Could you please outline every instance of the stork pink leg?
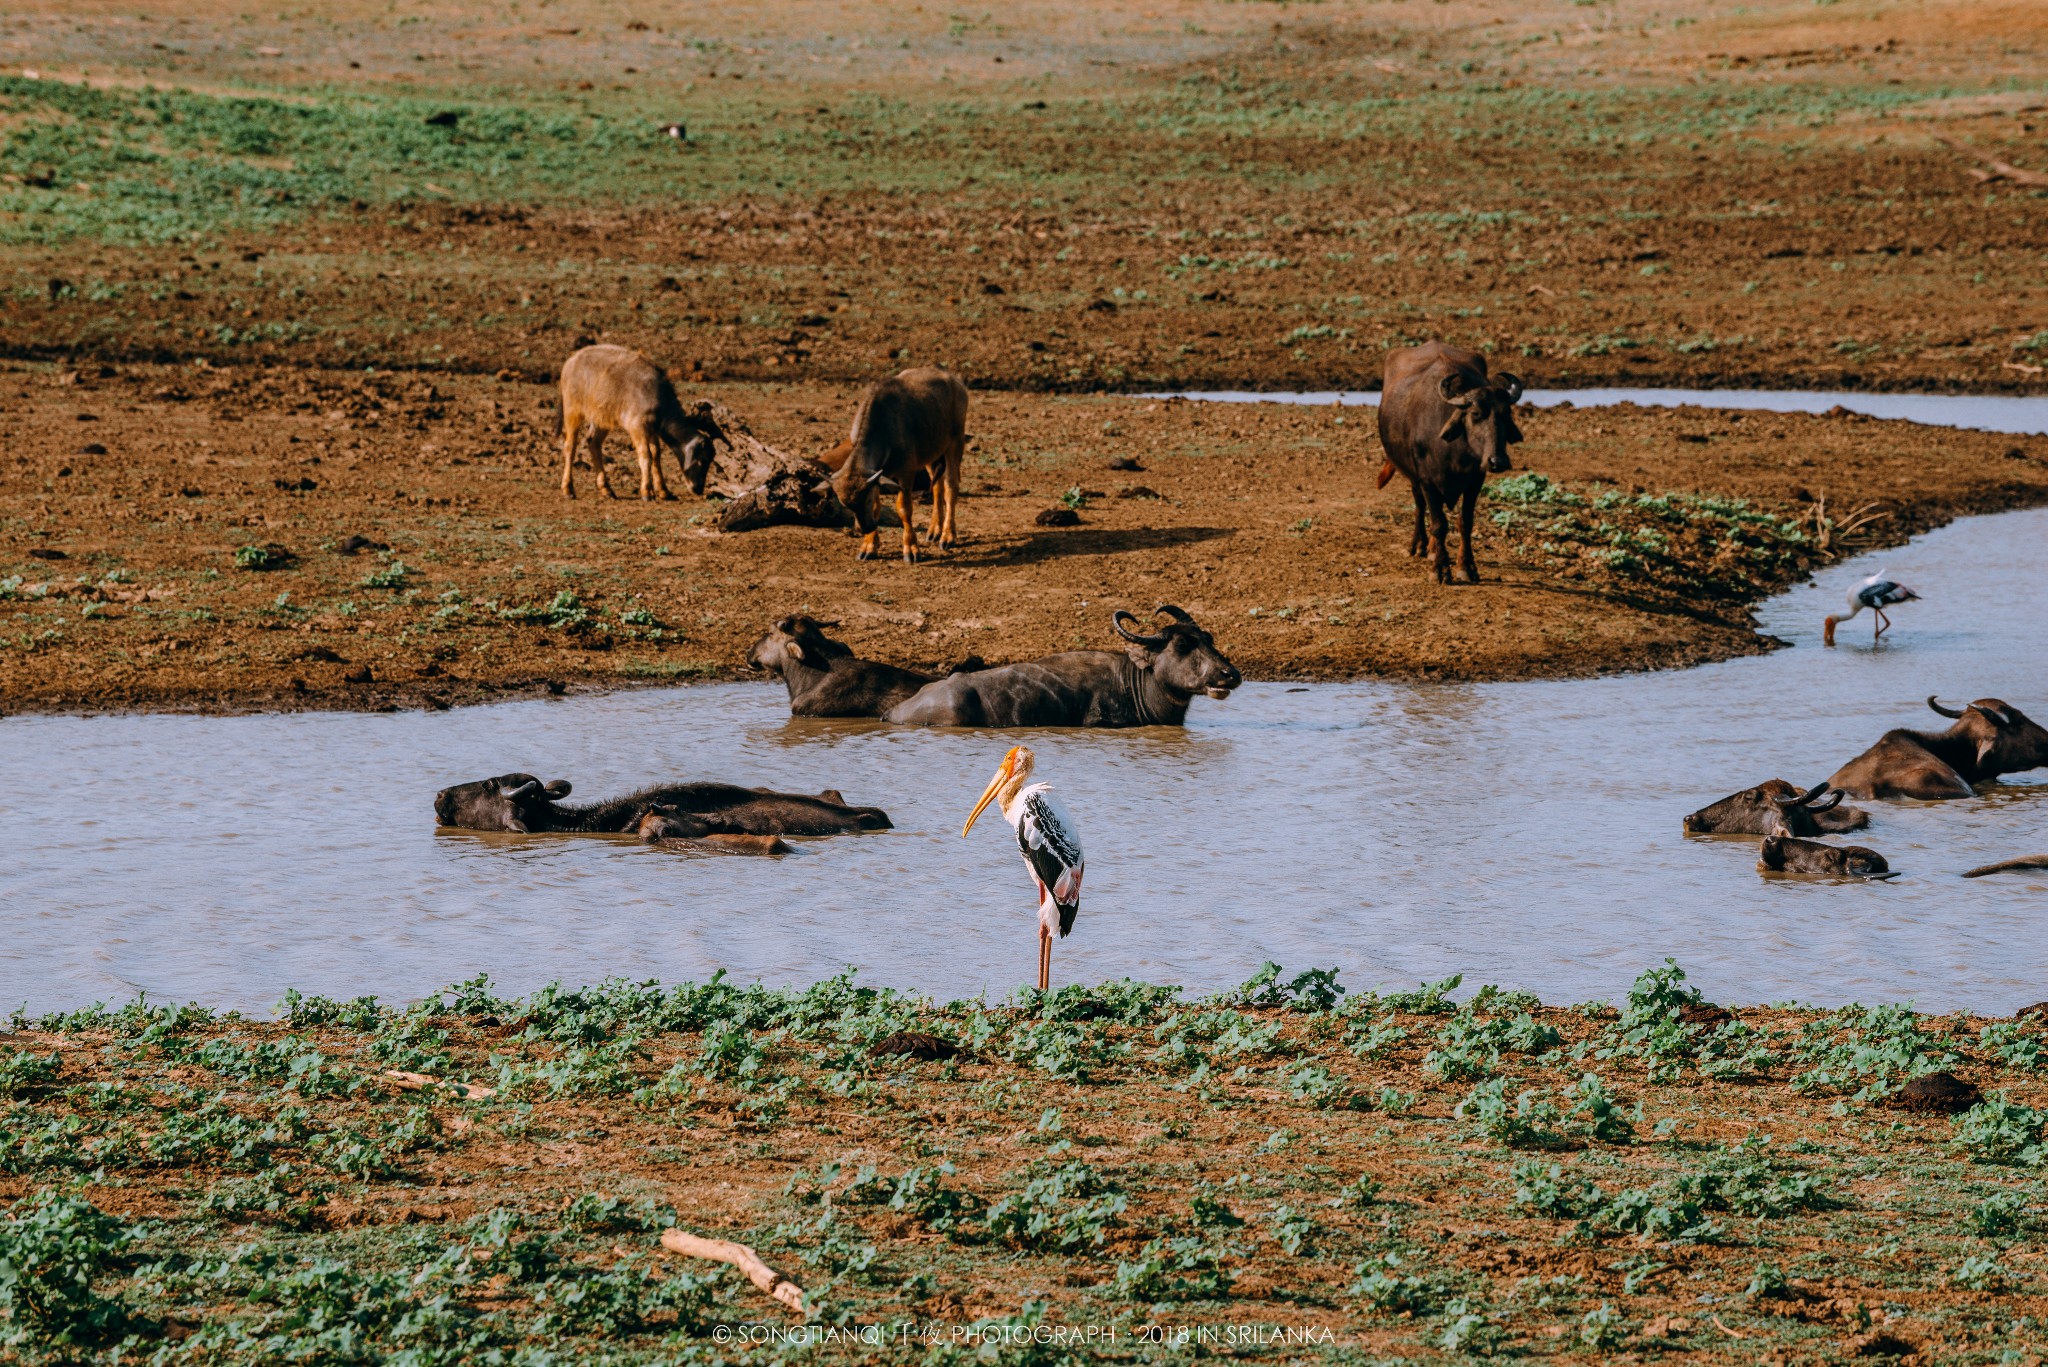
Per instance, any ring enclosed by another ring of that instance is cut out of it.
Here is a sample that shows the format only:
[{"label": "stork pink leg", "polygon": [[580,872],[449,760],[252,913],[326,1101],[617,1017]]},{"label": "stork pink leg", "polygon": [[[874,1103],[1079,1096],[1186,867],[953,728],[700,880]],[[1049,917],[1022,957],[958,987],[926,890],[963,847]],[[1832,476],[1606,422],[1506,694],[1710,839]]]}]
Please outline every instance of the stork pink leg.
[{"label": "stork pink leg", "polygon": [[1042,994],[1049,989],[1049,967],[1051,948],[1051,936],[1041,927],[1039,948],[1038,987]]}]

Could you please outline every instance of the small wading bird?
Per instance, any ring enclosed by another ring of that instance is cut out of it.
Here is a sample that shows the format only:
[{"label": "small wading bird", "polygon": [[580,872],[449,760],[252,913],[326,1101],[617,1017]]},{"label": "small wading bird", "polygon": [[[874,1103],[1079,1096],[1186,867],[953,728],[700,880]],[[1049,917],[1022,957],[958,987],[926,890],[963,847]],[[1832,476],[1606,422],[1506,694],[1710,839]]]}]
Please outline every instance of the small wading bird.
[{"label": "small wading bird", "polygon": [[1920,599],[1913,590],[1888,578],[1881,570],[1851,590],[1846,599],[1851,609],[1846,615],[1825,617],[1824,626],[1824,645],[1833,646],[1836,625],[1855,617],[1867,608],[1875,614],[1873,641],[1874,645],[1891,624],[1883,610],[1885,606]]},{"label": "small wading bird", "polygon": [[1009,751],[962,828],[963,837],[967,835],[984,809],[993,801],[999,802],[1002,814],[1015,830],[1018,845],[1037,887],[1040,936],[1037,984],[1041,993],[1049,988],[1050,959],[1053,934],[1066,937],[1076,919],[1085,863],[1073,823],[1056,800],[1048,783],[1031,783],[1034,759],[1030,749],[1018,745]]}]

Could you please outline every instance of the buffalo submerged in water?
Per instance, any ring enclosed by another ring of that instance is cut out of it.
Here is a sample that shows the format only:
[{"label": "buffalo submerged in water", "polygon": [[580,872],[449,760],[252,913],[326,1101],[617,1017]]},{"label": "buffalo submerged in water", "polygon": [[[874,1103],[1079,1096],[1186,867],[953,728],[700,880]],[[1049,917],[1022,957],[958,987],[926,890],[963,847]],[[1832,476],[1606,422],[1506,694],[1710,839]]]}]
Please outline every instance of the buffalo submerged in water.
[{"label": "buffalo submerged in water", "polygon": [[568,780],[545,782],[528,773],[514,773],[444,788],[436,794],[434,808],[438,825],[472,830],[521,833],[642,833],[642,822],[652,811],[667,819],[664,836],[752,835],[757,836],[818,836],[892,828],[888,815],[879,808],[849,806],[835,790],[812,796],[706,782],[654,786],[621,798],[576,806],[560,804],[572,789]]},{"label": "buffalo submerged in water", "polygon": [[1121,609],[1111,616],[1115,631],[1128,643],[1124,652],[1074,651],[936,680],[885,714],[885,720],[899,724],[958,727],[1083,727],[1116,728],[1183,724],[1192,698],[1199,693],[1222,700],[1243,682],[1240,672],[1217,648],[1211,635],[1178,606],[1159,605],[1154,616],[1167,619],[1150,633],[1132,630],[1140,619]]}]

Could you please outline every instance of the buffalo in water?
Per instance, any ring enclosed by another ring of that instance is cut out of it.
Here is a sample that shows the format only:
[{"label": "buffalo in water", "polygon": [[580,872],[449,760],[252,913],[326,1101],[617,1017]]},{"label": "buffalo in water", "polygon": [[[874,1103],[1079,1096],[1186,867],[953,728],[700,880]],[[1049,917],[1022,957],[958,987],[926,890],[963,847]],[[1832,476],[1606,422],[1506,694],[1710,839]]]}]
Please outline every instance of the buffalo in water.
[{"label": "buffalo in water", "polygon": [[1124,652],[1074,651],[936,680],[886,714],[885,720],[901,724],[959,727],[1128,727],[1183,724],[1191,700],[1197,693],[1221,700],[1241,684],[1243,676],[1188,613],[1172,605],[1159,605],[1154,616],[1167,619],[1152,632],[1133,631],[1141,619],[1121,609],[1111,617],[1116,632],[1128,643]]},{"label": "buffalo in water", "polygon": [[1510,470],[1509,446],[1524,439],[1512,414],[1524,391],[1521,379],[1506,373],[1489,377],[1485,357],[1435,339],[1420,346],[1393,350],[1386,357],[1377,426],[1386,457],[1377,483],[1383,488],[1396,470],[1409,480],[1416,510],[1410,555],[1431,555],[1435,580],[1446,585],[1453,580],[1447,548],[1447,506],[1458,504],[1461,547],[1460,570],[1468,583],[1480,580],[1471,544],[1476,502],[1487,474]]},{"label": "buffalo in water", "polygon": [[[823,634],[823,627],[839,625],[796,614],[779,619],[755,645],[747,658],[752,666],[781,676],[789,692],[791,715],[807,717],[879,717],[941,677],[856,657],[846,645]],[[970,657],[950,672],[967,672],[984,667],[978,657]]]},{"label": "buffalo in water", "polygon": [[892,822],[880,808],[847,806],[835,790],[814,797],[719,783],[687,783],[652,787],[624,797],[578,806],[560,805],[572,788],[567,779],[544,783],[532,774],[515,773],[440,789],[434,803],[438,825],[472,830],[526,833],[640,833],[644,819],[652,812],[674,823],[663,834],[820,836],[891,828]]},{"label": "buffalo in water", "polygon": [[1758,871],[1856,878],[1887,878],[1892,876],[1888,863],[1880,853],[1863,846],[1834,846],[1783,835],[1768,835],[1760,842]]},{"label": "buffalo in water", "polygon": [[1946,708],[1930,695],[1927,705],[1940,715],[1954,719],[1954,724],[1940,734],[1899,728],[1888,732],[1871,748],[1835,772],[1828,784],[1854,798],[1902,798],[1932,800],[1972,797],[1975,784],[1990,781],[2006,773],[2033,769],[2048,763],[2048,732],[2011,706],[1998,699],[1979,699],[1960,710]]},{"label": "buffalo in water", "polygon": [[1707,806],[1683,818],[1684,832],[1695,835],[1722,834],[1809,836],[1842,833],[1867,827],[1870,817],[1864,809],[1840,806],[1844,795],[1824,784],[1802,792],[1783,779],[1773,779]]}]

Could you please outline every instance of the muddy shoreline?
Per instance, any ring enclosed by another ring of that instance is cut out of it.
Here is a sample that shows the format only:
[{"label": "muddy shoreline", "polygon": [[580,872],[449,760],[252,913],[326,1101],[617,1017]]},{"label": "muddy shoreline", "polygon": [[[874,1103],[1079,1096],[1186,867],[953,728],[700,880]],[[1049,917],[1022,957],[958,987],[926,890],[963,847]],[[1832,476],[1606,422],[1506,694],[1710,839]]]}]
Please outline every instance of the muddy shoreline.
[{"label": "muddy shoreline", "polygon": [[[1956,517],[2048,501],[2048,441],[1868,419],[1697,408],[1532,409],[1514,475],[1483,502],[1475,541],[1486,583],[1439,588],[1405,555],[1410,508],[1403,488],[1374,489],[1379,450],[1369,410],[975,391],[959,549],[916,565],[856,562],[848,536],[792,527],[721,538],[702,527],[709,503],[614,501],[557,494],[551,386],[445,373],[368,374],[288,368],[13,367],[0,370],[0,406],[16,436],[14,466],[0,468],[0,688],[8,712],[352,710],[459,706],[539,693],[750,677],[744,653],[772,619],[798,609],[845,621],[840,633],[859,654],[935,669],[974,654],[994,662],[1111,644],[1109,610],[1174,600],[1201,618],[1252,679],[1392,677],[1450,681],[1575,677],[1693,664],[1772,648],[1751,626],[1753,604],[1848,553],[1894,543]],[[777,445],[815,453],[837,437],[859,393],[853,386],[702,384]],[[1077,503],[1079,527],[1038,528],[1037,513]],[[1823,552],[1816,515],[1837,539]]]}]

